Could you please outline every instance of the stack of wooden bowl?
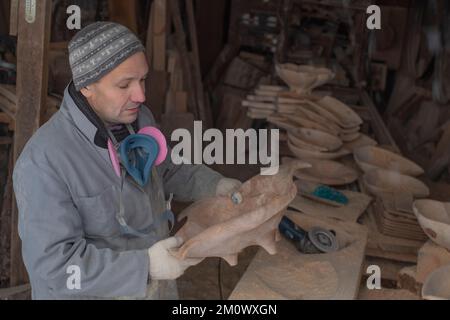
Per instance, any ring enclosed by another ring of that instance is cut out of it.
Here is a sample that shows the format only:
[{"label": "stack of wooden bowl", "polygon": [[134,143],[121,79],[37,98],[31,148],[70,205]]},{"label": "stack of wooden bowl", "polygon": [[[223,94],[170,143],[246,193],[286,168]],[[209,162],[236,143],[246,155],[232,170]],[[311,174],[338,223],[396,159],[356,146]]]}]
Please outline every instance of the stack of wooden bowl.
[{"label": "stack of wooden bowl", "polygon": [[414,198],[422,198],[429,195],[429,189],[423,182],[415,178],[424,173],[423,169],[413,162],[391,151],[375,146],[365,146],[355,150],[353,155],[356,162],[359,167],[364,173],[362,180],[365,187],[372,194],[376,197],[374,208],[375,218],[379,231],[384,234],[391,236],[420,241],[425,240],[426,237],[421,228],[418,221],[413,212],[413,202]]},{"label": "stack of wooden bowl", "polygon": [[364,173],[363,181],[369,192],[377,196],[381,196],[385,193],[399,193],[410,194],[415,198],[422,198],[429,195],[429,188],[422,182],[415,178],[424,173],[423,169],[412,161],[401,156],[391,151],[375,146],[366,146],[356,149],[353,154],[355,161]]}]

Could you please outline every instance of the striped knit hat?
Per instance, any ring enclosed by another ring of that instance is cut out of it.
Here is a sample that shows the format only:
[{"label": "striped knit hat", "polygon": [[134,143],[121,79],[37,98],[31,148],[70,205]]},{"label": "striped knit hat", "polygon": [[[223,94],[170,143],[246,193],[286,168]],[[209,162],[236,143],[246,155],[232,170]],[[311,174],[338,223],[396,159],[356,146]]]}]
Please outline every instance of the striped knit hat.
[{"label": "striped knit hat", "polygon": [[139,39],[126,27],[116,23],[110,22],[96,22],[87,26],[78,32],[70,42],[68,46],[70,67],[72,71],[73,80],[75,87],[78,91],[82,88],[97,81],[111,71],[128,58],[134,54],[146,50]]}]

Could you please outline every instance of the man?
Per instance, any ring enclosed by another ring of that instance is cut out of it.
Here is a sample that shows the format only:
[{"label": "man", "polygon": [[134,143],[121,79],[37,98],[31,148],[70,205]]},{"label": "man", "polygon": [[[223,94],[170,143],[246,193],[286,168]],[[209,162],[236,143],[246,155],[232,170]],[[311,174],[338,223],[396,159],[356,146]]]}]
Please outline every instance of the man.
[{"label": "man", "polygon": [[140,185],[121,167],[122,175],[113,169],[111,141],[115,141],[117,146],[143,127],[156,125],[151,113],[143,104],[145,100],[145,80],[149,69],[141,42],[126,27],[110,22],[96,22],[79,31],[69,44],[69,56],[73,79],[66,89],[60,109],[27,143],[14,168],[13,182],[19,213],[19,234],[22,240],[23,259],[30,278],[33,299],[75,299],[128,298],[169,299],[178,298],[175,280],[191,265],[197,264],[200,260],[177,260],[169,251],[182,245],[183,239],[168,236],[169,230],[165,215],[168,195],[173,194],[179,201],[193,201],[209,196],[229,194],[240,185],[239,181],[226,178],[203,165],[173,165],[170,158],[170,149],[164,162],[148,171],[149,179]]}]

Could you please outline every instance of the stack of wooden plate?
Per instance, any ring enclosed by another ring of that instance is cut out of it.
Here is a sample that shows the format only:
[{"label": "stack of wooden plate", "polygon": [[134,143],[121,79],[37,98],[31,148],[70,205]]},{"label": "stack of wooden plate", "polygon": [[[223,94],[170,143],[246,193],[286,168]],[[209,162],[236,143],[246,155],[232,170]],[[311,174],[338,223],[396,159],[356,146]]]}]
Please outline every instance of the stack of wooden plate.
[{"label": "stack of wooden plate", "polygon": [[[325,68],[318,68],[310,66],[300,66],[289,64],[276,66],[279,77],[290,87],[267,85],[261,85],[250,95],[241,104],[248,109],[247,115],[252,118],[264,118],[275,125],[288,131],[288,147],[297,158],[334,159],[350,154],[356,148],[368,145],[376,145],[375,140],[360,134],[360,127],[363,121],[357,113],[351,108],[335,98],[328,96],[323,97],[310,94],[314,88],[330,80],[333,76],[332,72]],[[305,139],[305,134],[303,130],[309,130],[311,139]]]},{"label": "stack of wooden plate", "polygon": [[375,211],[375,219],[379,231],[384,234],[390,236],[413,240],[424,241],[428,238],[427,237],[420,226],[418,221],[413,212],[413,200],[412,196],[405,194],[400,194],[386,193],[381,197],[377,197],[374,205]]}]

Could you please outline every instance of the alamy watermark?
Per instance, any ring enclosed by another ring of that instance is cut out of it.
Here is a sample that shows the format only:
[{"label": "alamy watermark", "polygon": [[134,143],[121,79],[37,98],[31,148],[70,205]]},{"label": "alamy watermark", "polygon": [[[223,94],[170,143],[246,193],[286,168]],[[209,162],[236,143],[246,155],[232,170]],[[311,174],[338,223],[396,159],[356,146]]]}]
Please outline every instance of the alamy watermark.
[{"label": "alamy watermark", "polygon": [[[66,25],[69,30],[77,30],[81,29],[81,8],[77,5],[71,5],[67,7],[66,13],[69,15],[66,21]],[[366,10],[366,13],[369,15],[366,21],[366,25],[369,30],[381,29],[381,8],[377,5],[369,5]],[[26,0],[25,10],[26,10],[25,18],[28,23],[34,23],[36,14],[36,0]]]},{"label": "alamy watermark", "polygon": [[66,285],[67,289],[72,290],[81,290],[81,270],[79,266],[75,265],[69,265],[66,270],[66,273],[69,274],[68,279],[67,277]]},{"label": "alamy watermark", "polygon": [[366,273],[370,275],[366,281],[366,285],[369,290],[377,290],[381,289],[381,270],[379,266],[377,265],[371,265],[367,267]]},{"label": "alamy watermark", "polygon": [[[171,140],[178,143],[173,147],[171,155],[172,161],[175,165],[184,164],[205,164],[209,165],[216,164],[259,164],[267,167],[261,168],[261,175],[273,175],[277,173],[279,168],[279,129],[248,129],[245,131],[242,129],[225,129],[225,138],[221,130],[212,128],[206,130],[203,134],[202,121],[194,121],[193,138],[189,130],[181,128],[174,130],[171,135]],[[210,142],[204,149],[203,147],[204,142]],[[248,163],[246,160],[248,153]]]}]

